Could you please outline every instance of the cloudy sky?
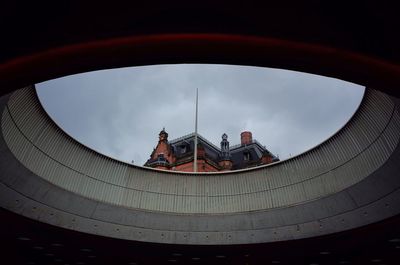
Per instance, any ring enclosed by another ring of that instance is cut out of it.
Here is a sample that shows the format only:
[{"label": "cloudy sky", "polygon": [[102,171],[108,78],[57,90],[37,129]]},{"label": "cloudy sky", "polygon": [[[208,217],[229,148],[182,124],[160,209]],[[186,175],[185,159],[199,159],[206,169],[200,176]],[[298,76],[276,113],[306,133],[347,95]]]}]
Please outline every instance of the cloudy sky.
[{"label": "cloudy sky", "polygon": [[70,76],[41,83],[36,86],[42,103],[49,114],[61,128],[80,142],[99,152],[117,159],[143,166],[158,141],[158,134],[164,126],[169,135],[170,140],[194,132],[195,100],[195,90],[199,88],[199,133],[218,147],[223,133],[227,133],[231,145],[239,144],[241,131],[250,130],[254,138],[283,160],[309,149],[323,141],[336,132],[352,115],[357,108],[364,92],[364,87],[335,79],[297,72],[275,69],[243,66],[180,64],[178,65],[162,65],[126,68],[98,71]]}]

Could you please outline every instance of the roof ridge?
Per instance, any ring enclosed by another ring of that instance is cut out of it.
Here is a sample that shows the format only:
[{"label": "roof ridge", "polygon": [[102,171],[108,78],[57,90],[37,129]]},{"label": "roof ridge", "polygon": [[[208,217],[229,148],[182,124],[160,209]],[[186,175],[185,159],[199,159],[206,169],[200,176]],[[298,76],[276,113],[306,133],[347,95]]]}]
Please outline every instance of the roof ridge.
[{"label": "roof ridge", "polygon": [[[187,139],[193,137],[194,137],[195,133],[194,132],[189,134],[188,134],[178,138],[172,140],[168,142],[171,144],[174,144],[182,140]],[[220,148],[216,145],[211,142],[204,137],[198,133],[198,137],[201,138],[202,141],[208,144],[214,148],[220,151]]]}]

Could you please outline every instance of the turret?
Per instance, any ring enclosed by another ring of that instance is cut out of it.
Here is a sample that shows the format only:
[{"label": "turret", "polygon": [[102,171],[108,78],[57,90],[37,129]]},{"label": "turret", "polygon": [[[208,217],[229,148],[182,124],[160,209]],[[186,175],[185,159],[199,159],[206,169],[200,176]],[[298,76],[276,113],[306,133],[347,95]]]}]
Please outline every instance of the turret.
[{"label": "turret", "polygon": [[227,134],[224,133],[222,136],[222,140],[220,144],[221,146],[221,158],[224,159],[229,159],[230,157],[229,143]]},{"label": "turret", "polygon": [[156,147],[153,151],[150,158],[146,163],[145,166],[153,167],[158,168],[167,169],[169,168],[171,164],[175,162],[175,156],[168,141],[168,134],[165,130],[165,128],[164,128],[160,131],[159,135],[159,139],[158,143]]},{"label": "turret", "polygon": [[229,143],[227,134],[224,133],[222,136],[222,140],[220,144],[221,146],[221,155],[219,163],[220,167],[221,165],[222,170],[231,170],[232,166],[231,156],[230,154]]}]

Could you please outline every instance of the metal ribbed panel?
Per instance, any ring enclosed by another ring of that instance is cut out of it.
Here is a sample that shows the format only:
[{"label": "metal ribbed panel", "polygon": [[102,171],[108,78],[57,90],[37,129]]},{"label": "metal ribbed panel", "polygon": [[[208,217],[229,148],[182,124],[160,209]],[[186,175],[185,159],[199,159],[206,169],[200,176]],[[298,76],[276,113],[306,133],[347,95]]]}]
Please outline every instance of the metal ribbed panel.
[{"label": "metal ribbed panel", "polygon": [[362,180],[385,162],[399,142],[400,120],[399,113],[390,97],[373,90],[367,90],[362,105],[349,123],[332,138],[308,152],[289,160],[262,168],[225,174],[182,174],[174,172],[166,173],[143,169],[108,158],[90,150],[72,139],[56,126],[41,107],[33,88],[26,88],[13,93],[2,117],[2,124],[4,137],[10,149],[21,162],[34,173],[54,184],[75,193],[97,200],[127,207],[155,211],[182,213],[230,213],[262,210],[299,204],[329,195],[344,189]]}]

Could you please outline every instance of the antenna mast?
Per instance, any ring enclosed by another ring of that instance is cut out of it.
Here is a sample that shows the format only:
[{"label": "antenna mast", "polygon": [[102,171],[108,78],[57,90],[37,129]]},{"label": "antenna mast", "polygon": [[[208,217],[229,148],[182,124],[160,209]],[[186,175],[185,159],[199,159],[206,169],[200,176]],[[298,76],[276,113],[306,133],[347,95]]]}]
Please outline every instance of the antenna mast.
[{"label": "antenna mast", "polygon": [[198,98],[198,88],[196,88],[196,101],[195,118],[195,125],[194,150],[194,158],[193,171],[196,172],[197,172],[197,156],[198,134]]}]

